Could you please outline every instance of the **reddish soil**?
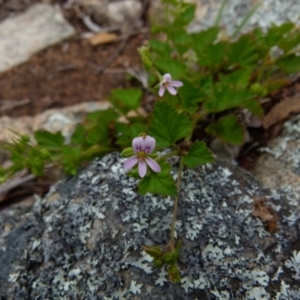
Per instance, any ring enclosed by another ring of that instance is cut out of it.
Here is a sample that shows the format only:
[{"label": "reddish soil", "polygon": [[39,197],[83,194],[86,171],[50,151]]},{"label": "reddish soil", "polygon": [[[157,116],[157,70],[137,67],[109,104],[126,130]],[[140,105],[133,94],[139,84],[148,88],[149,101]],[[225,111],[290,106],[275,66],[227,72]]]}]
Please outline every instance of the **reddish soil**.
[{"label": "reddish soil", "polygon": [[[12,117],[16,117],[26,115],[35,115],[40,113],[49,108],[57,108],[88,101],[97,101],[105,99],[113,88],[120,87],[125,87],[133,84],[126,79],[126,68],[140,65],[140,60],[137,48],[141,46],[146,37],[145,34],[139,34],[131,37],[125,45],[121,52],[108,68],[101,74],[97,76],[97,71],[113,54],[120,42],[93,47],[85,40],[76,37],[65,41],[60,44],[50,47],[43,51],[35,55],[27,62],[6,72],[0,74],[0,107],[3,102],[12,101],[22,101],[20,106],[13,107],[10,109],[0,110],[0,115],[8,115]],[[34,3],[43,2],[63,4],[64,1],[10,0],[5,2],[0,8],[0,19],[8,18],[19,13]],[[65,17],[75,28],[78,34],[88,31],[84,26],[74,10],[64,10]]]}]

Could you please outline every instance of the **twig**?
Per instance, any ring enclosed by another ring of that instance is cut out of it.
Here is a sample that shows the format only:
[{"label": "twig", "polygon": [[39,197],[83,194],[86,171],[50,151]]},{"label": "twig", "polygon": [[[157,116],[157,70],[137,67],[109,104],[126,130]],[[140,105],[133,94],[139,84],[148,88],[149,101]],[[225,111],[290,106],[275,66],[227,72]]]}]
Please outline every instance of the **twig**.
[{"label": "twig", "polygon": [[11,190],[32,180],[36,178],[36,176],[32,174],[29,174],[25,175],[26,170],[25,172],[24,170],[19,173],[15,175],[15,177],[8,181],[0,185],[0,202],[2,201],[4,196]]},{"label": "twig", "polygon": [[28,104],[31,101],[27,99],[23,99],[25,100],[2,100],[0,101],[1,103],[0,111],[4,111],[9,110],[16,107]]}]

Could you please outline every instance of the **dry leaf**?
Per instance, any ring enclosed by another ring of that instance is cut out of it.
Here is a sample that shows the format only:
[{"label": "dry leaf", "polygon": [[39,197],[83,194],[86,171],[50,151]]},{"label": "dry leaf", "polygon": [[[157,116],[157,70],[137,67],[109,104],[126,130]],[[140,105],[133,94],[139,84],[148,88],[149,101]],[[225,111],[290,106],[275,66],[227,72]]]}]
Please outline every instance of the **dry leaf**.
[{"label": "dry leaf", "polygon": [[99,33],[95,35],[89,39],[89,43],[93,46],[95,46],[108,43],[114,42],[118,40],[119,39],[117,34],[111,33],[106,33],[102,32],[104,33]]},{"label": "dry leaf", "polygon": [[280,122],[288,118],[290,114],[295,113],[300,113],[300,97],[298,94],[297,96],[282,101],[273,107],[269,113],[264,117],[263,124],[263,128],[267,129],[279,122]]},{"label": "dry leaf", "polygon": [[253,206],[252,215],[261,219],[261,220],[264,224],[269,232],[274,233],[277,231],[277,222],[278,218],[275,211],[274,210],[271,206],[267,204],[267,200],[265,198],[257,197],[255,198],[254,199]]}]

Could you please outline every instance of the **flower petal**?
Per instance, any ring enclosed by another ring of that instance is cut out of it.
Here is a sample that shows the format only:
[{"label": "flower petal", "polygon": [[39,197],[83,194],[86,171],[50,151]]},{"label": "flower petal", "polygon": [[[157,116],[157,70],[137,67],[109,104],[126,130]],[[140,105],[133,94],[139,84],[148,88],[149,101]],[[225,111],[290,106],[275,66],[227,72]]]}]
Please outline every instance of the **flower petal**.
[{"label": "flower petal", "polygon": [[155,172],[161,172],[161,168],[157,162],[151,158],[150,157],[146,157],[148,158],[145,158],[145,160],[149,167]]},{"label": "flower petal", "polygon": [[171,75],[168,73],[164,75],[163,76],[163,81],[170,82],[172,79]]},{"label": "flower petal", "polygon": [[140,152],[138,151],[143,151],[144,145],[144,138],[142,137],[137,137],[133,139],[132,143],[132,147],[135,153]]},{"label": "flower petal", "polygon": [[144,140],[145,146],[144,151],[149,154],[150,153],[152,153],[155,148],[156,144],[156,142],[155,138],[154,138],[150,136],[146,136]]},{"label": "flower petal", "polygon": [[170,86],[167,86],[167,90],[168,90],[170,94],[175,95],[177,94],[177,90],[172,86],[168,85]]},{"label": "flower petal", "polygon": [[170,85],[174,87],[179,87],[183,86],[183,83],[180,81],[172,81],[171,80]]},{"label": "flower petal", "polygon": [[146,161],[139,161],[138,168],[139,173],[140,177],[142,177],[143,178],[146,174],[147,170],[147,166],[145,162]]},{"label": "flower petal", "polygon": [[125,161],[123,166],[125,170],[129,170],[133,168],[137,163],[139,160],[137,156],[135,155],[130,157]]},{"label": "flower petal", "polygon": [[163,96],[165,91],[165,87],[163,86],[161,86],[158,93],[161,98]]}]

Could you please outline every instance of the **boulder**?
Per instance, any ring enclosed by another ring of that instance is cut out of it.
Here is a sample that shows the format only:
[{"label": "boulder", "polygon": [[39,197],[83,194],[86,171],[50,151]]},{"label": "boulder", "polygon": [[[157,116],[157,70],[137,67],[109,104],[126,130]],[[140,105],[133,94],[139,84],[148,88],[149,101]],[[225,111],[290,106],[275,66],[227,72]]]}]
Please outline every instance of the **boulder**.
[{"label": "boulder", "polygon": [[[183,175],[175,237],[183,242],[179,262],[182,284],[173,284],[168,281],[165,269],[157,269],[152,266],[151,259],[142,249],[142,245],[166,245],[169,241],[173,204],[173,198],[153,195],[138,196],[136,181],[125,174],[119,154],[113,153],[93,162],[78,175],[57,183],[43,199],[38,199],[30,210],[10,207],[0,211],[0,299],[191,299],[300,299],[300,268],[299,205],[293,205],[282,193],[262,187],[249,173],[229,163],[218,162],[191,170],[184,170]],[[253,216],[253,199],[264,198],[270,210],[276,215],[275,234],[268,231],[261,219]],[[170,160],[176,172],[178,161],[174,158]]]}]

